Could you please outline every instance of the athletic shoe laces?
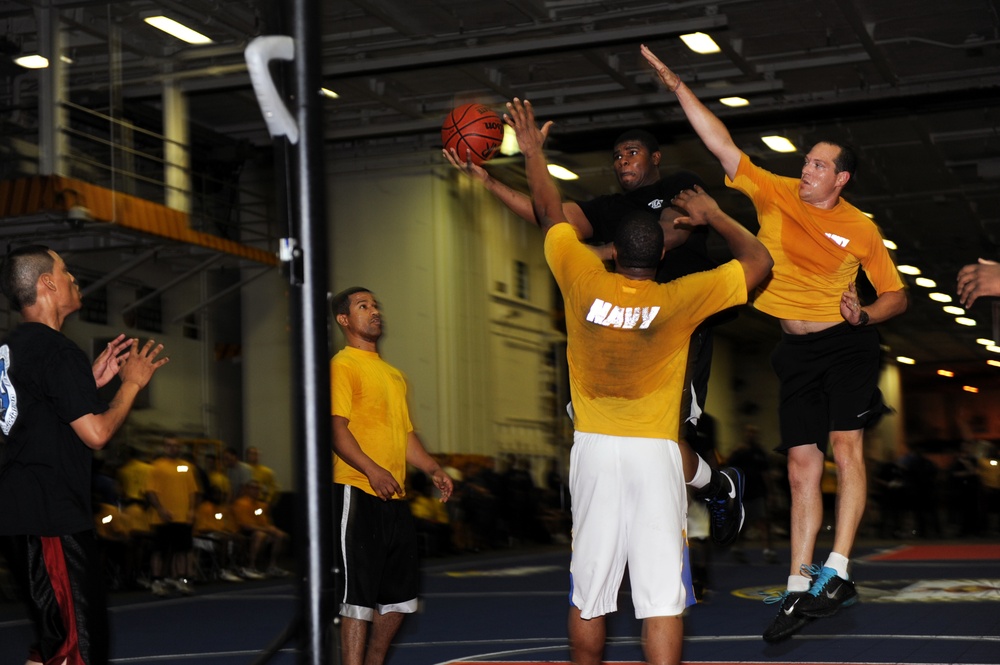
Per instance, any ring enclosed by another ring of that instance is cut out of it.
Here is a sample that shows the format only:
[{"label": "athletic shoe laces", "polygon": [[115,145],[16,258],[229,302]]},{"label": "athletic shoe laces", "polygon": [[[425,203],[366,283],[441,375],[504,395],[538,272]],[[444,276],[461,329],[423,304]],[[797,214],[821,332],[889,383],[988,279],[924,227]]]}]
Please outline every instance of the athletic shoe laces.
[{"label": "athletic shoe laces", "polygon": [[817,571],[818,575],[815,579],[808,593],[814,597],[818,597],[823,591],[830,580],[837,575],[836,571],[834,569],[827,567],[822,567],[821,570]]},{"label": "athletic shoe laces", "polygon": [[788,597],[790,593],[787,589],[777,594],[769,594],[763,591],[758,593],[764,597],[763,601],[767,604],[776,604],[781,603]]}]

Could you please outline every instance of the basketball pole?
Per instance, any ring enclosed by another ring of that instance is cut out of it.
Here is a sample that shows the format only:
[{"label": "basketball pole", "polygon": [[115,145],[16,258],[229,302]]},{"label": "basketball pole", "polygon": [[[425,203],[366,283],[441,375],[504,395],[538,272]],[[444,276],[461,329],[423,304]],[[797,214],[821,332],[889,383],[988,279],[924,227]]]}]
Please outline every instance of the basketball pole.
[{"label": "basketball pole", "polygon": [[292,228],[298,222],[298,246],[293,253],[301,262],[301,284],[294,284],[296,269],[291,271],[293,285],[293,325],[297,334],[294,356],[299,381],[295,381],[296,440],[299,459],[300,524],[306,528],[304,567],[299,569],[301,633],[299,663],[311,665],[323,665],[340,662],[339,649],[333,649],[331,617],[333,548],[332,543],[332,432],[330,413],[329,352],[327,298],[328,289],[325,182],[320,74],[321,59],[319,0],[294,0],[292,28],[295,46],[294,86],[300,135],[295,166],[294,191],[298,201],[297,219],[292,220]]}]

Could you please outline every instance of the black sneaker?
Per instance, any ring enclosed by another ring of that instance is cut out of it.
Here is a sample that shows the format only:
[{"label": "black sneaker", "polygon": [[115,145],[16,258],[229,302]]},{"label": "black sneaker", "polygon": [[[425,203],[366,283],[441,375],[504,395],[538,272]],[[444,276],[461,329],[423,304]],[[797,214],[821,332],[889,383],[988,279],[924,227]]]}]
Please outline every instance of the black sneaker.
[{"label": "black sneaker", "polygon": [[713,541],[720,546],[727,546],[736,540],[743,525],[745,516],[742,501],[744,486],[744,480],[742,472],[732,466],[718,472],[721,480],[716,490],[710,494],[698,493],[696,497],[706,502],[711,516],[710,533]]},{"label": "black sneaker", "polygon": [[834,569],[827,567],[823,567],[818,572],[809,590],[798,605],[796,610],[803,615],[812,618],[822,618],[832,616],[842,607],[850,606],[858,601],[858,595],[853,581],[840,578]]},{"label": "black sneaker", "polygon": [[790,592],[786,590],[777,595],[769,596],[764,599],[765,603],[772,604],[779,603],[779,609],[776,616],[770,625],[762,634],[764,640],[770,643],[776,643],[787,639],[812,620],[799,613],[798,608],[807,592]]}]

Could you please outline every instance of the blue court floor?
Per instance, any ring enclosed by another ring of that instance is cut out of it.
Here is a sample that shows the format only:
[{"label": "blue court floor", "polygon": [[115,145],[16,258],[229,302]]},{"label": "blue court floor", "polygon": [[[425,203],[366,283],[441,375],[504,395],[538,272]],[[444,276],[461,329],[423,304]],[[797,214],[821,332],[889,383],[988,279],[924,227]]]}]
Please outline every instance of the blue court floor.
[{"label": "blue court floor", "polygon": [[[738,563],[729,551],[713,553],[711,592],[706,601],[690,609],[685,621],[685,663],[1000,663],[1000,542],[957,543],[893,541],[859,547],[852,568],[862,601],[828,619],[816,620],[786,644],[768,645],[759,636],[774,615],[775,607],[761,602],[760,592],[781,588],[787,575],[787,552],[779,552],[785,563],[766,564],[759,550],[746,549],[747,563]],[[425,561],[421,612],[406,619],[389,660],[392,665],[434,665],[464,662],[568,662],[566,629],[569,547],[552,547],[501,551]],[[112,593],[113,663],[197,664],[250,664],[289,624],[297,609],[295,583],[282,580],[199,586],[195,596],[161,599],[140,592]],[[607,662],[640,662],[639,623],[633,618],[626,580],[617,613],[608,622]],[[22,665],[31,630],[17,602],[0,600],[0,665]],[[298,661],[294,643],[287,645],[267,662],[289,665]]]}]

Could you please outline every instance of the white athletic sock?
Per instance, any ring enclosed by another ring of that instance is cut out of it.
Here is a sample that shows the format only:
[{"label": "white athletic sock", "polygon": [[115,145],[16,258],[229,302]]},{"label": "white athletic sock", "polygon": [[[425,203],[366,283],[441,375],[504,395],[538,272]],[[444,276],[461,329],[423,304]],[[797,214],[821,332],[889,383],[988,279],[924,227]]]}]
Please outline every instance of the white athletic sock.
[{"label": "white athletic sock", "polygon": [[837,571],[837,575],[842,579],[846,580],[849,579],[847,568],[849,559],[835,552],[831,552],[824,565]]},{"label": "white athletic sock", "polygon": [[700,489],[705,487],[710,482],[712,475],[712,469],[705,460],[698,456],[698,467],[692,480],[687,482],[687,484],[694,489]]},{"label": "white athletic sock", "polygon": [[811,579],[799,574],[788,575],[787,588],[788,592],[803,592],[808,591],[811,585]]}]

